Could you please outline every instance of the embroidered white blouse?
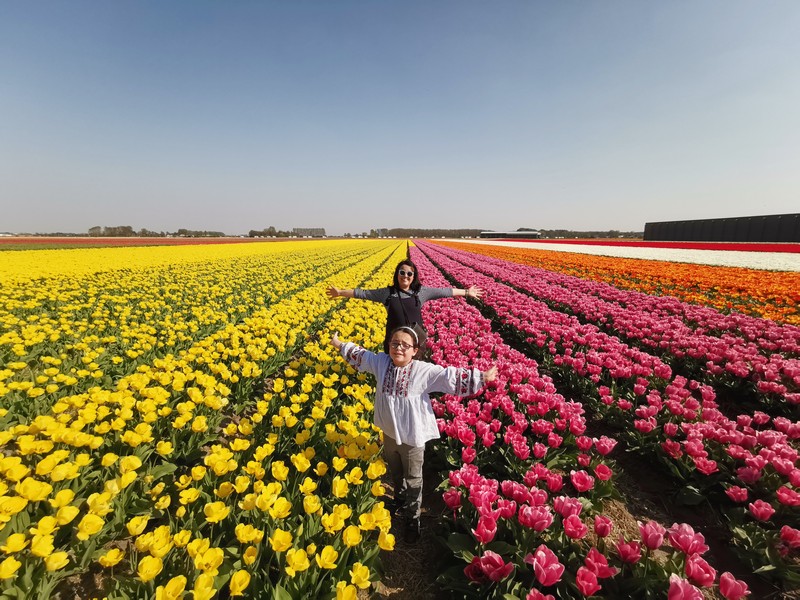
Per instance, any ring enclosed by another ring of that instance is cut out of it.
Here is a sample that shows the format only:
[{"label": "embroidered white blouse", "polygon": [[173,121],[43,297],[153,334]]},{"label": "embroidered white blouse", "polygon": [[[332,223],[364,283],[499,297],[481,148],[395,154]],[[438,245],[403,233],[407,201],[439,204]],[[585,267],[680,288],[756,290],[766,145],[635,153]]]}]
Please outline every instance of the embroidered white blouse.
[{"label": "embroidered white blouse", "polygon": [[425,442],[440,437],[429,394],[434,391],[460,396],[470,396],[480,391],[484,385],[482,371],[472,368],[445,367],[423,361],[413,360],[405,367],[396,367],[387,353],[373,353],[351,342],[344,342],[339,350],[341,354],[356,370],[373,374],[376,378],[376,396],[374,406],[374,423],[396,442],[417,447],[424,446]]}]

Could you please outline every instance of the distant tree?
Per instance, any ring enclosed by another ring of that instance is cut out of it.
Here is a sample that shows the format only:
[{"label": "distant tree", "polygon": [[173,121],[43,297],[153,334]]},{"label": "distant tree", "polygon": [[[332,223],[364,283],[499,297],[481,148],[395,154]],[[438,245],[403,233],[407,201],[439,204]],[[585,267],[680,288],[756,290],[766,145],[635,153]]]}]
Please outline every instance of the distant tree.
[{"label": "distant tree", "polygon": [[100,226],[94,226],[90,228],[89,227],[88,235],[94,237],[99,237],[99,236],[103,235],[103,228]]}]

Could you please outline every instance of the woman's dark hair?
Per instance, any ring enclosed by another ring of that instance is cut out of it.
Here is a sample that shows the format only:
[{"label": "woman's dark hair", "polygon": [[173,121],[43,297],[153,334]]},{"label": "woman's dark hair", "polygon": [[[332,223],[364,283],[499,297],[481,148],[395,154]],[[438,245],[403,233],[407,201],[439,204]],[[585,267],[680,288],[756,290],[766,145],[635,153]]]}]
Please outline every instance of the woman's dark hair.
[{"label": "woman's dark hair", "polygon": [[414,272],[414,277],[410,286],[411,291],[418,292],[422,285],[419,276],[418,270],[415,264],[409,259],[405,259],[398,264],[395,269],[393,279],[393,285],[395,289],[400,289],[398,272],[402,266],[406,266],[412,268]]}]

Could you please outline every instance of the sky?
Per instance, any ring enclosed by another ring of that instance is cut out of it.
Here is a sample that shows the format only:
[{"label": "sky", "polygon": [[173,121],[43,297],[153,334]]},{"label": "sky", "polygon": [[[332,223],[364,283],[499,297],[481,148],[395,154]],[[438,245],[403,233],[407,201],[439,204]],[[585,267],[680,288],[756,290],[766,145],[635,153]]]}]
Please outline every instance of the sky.
[{"label": "sky", "polygon": [[639,1],[307,0],[289,1],[1,0],[0,5],[0,232],[86,232],[93,226],[129,226],[157,231],[210,230],[236,235],[267,228],[324,227],[330,236],[396,227],[514,230],[518,228],[642,231],[646,222],[791,213],[800,211],[800,6],[796,0]]}]

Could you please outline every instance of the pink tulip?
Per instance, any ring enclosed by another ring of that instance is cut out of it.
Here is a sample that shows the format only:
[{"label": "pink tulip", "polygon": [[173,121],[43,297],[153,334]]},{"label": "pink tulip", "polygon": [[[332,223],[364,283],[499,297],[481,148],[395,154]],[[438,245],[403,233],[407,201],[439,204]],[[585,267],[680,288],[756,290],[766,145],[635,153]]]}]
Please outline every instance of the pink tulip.
[{"label": "pink tulip", "polygon": [[482,544],[487,544],[493,540],[497,532],[497,527],[495,519],[485,516],[481,516],[478,520],[477,527],[472,531],[477,541]]},{"label": "pink tulip", "polygon": [[594,528],[595,534],[599,537],[604,538],[608,536],[611,532],[613,527],[613,523],[611,519],[603,515],[596,515],[594,522]]},{"label": "pink tulip", "polygon": [[594,573],[586,567],[580,567],[577,572],[576,577],[576,584],[580,592],[585,596],[589,596],[593,595],[601,589],[596,574]]},{"label": "pink tulip", "polygon": [[500,555],[487,550],[479,560],[479,563],[482,570],[489,579],[496,582],[506,578],[514,571],[514,563],[505,563]]},{"label": "pink tulip", "polygon": [[572,471],[570,474],[570,479],[573,486],[578,492],[584,492],[594,488],[594,478],[584,471],[580,471]]},{"label": "pink tulip", "polygon": [[701,591],[676,574],[672,574],[669,580],[670,584],[668,592],[668,600],[703,600],[703,595]]},{"label": "pink tulip", "polygon": [[588,531],[588,527],[583,523],[578,515],[571,515],[563,519],[563,526],[565,534],[572,539],[581,539],[587,535]]},{"label": "pink tulip", "polygon": [[727,600],[741,600],[750,594],[747,584],[744,581],[738,580],[729,572],[724,572],[720,578],[719,587],[721,595]]},{"label": "pink tulip", "polygon": [[556,600],[554,596],[549,594],[545,594],[538,590],[532,589],[526,596],[525,600]]},{"label": "pink tulip", "polygon": [[800,493],[797,492],[785,486],[781,486],[776,493],[779,502],[786,506],[800,506]]},{"label": "pink tulip", "polygon": [[639,527],[643,542],[648,549],[653,550],[660,548],[663,543],[664,535],[666,533],[666,529],[659,524],[653,521],[651,521],[644,525],[639,522]]},{"label": "pink tulip", "polygon": [[474,447],[463,447],[461,453],[462,463],[469,464],[473,463],[477,455],[477,452]]},{"label": "pink tulip", "polygon": [[613,471],[605,464],[601,463],[595,467],[594,472],[598,479],[602,481],[606,481],[610,479],[613,475]]},{"label": "pink tulip", "polygon": [[606,436],[601,436],[595,443],[595,447],[597,451],[601,456],[605,456],[609,454],[615,447],[617,445],[617,441],[613,439]]},{"label": "pink tulip", "polygon": [[606,557],[594,547],[592,547],[586,557],[584,563],[586,568],[593,572],[597,577],[599,579],[610,577],[614,575],[618,572],[618,569],[609,566]]},{"label": "pink tulip", "polygon": [[549,491],[553,492],[557,492],[561,490],[563,486],[563,479],[561,475],[553,473],[551,473],[546,476],[547,487]]},{"label": "pink tulip", "polygon": [[563,517],[567,517],[571,515],[579,515],[583,507],[580,501],[576,498],[565,496],[558,496],[553,501],[553,506],[556,512]]},{"label": "pink tulip", "polygon": [[780,536],[783,543],[788,547],[792,549],[796,549],[800,548],[800,530],[791,527],[785,524],[780,531]]},{"label": "pink tulip", "polygon": [[448,508],[455,511],[461,507],[462,498],[460,490],[456,488],[450,487],[447,491],[443,493],[443,499]]},{"label": "pink tulip", "polygon": [[626,543],[622,538],[616,543],[616,548],[621,560],[626,563],[631,564],[637,563],[641,558],[641,546],[637,541],[633,541]]},{"label": "pink tulip", "polygon": [[742,487],[736,486],[731,486],[724,491],[732,501],[739,503],[745,502],[748,497],[748,493],[747,489]]},{"label": "pink tulip", "polygon": [[542,586],[550,586],[559,582],[566,567],[560,563],[556,555],[546,545],[542,544],[532,553],[525,556],[524,561],[533,567],[536,578]]},{"label": "pink tulip", "polygon": [[524,505],[519,508],[517,518],[522,526],[541,532],[548,528],[552,523],[554,518],[548,507],[544,506],[532,506]]},{"label": "pink tulip", "polygon": [[695,554],[701,554],[707,551],[708,547],[705,543],[704,536],[699,533],[695,533],[690,525],[684,523],[682,524],[675,524],[668,530],[669,540],[673,547],[681,551],[688,556]]},{"label": "pink tulip", "polygon": [[685,573],[690,581],[702,587],[707,587],[712,586],[716,578],[716,570],[711,567],[699,554],[693,554],[687,558],[685,566]]},{"label": "pink tulip", "polygon": [[768,521],[776,511],[769,503],[759,499],[748,505],[750,514],[756,519],[760,521]]}]

